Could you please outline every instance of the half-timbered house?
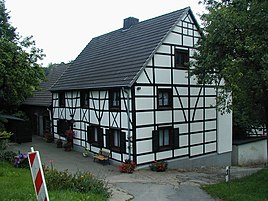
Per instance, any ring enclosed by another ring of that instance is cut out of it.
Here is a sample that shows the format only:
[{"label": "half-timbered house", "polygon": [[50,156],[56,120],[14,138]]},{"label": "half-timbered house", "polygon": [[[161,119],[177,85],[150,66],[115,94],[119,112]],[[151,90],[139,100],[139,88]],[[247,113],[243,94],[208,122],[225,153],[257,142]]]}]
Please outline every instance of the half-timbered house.
[{"label": "half-timbered house", "polygon": [[135,18],[131,17],[124,20],[124,27],[92,39],[52,88],[53,96],[53,116],[54,134],[56,138],[61,137],[68,125],[72,125],[75,133],[74,144],[76,148],[87,148],[93,153],[98,153],[101,148],[110,152],[112,161],[122,162],[126,159],[132,159],[139,165],[148,164],[156,160],[169,160],[169,167],[191,167],[201,165],[225,165],[231,163],[232,127],[232,118],[230,114],[220,114],[216,108],[216,101],[217,91],[213,85],[199,85],[190,73],[189,61],[193,58],[194,47],[201,36],[197,22],[190,8],[188,7],[183,9],[140,22]]}]

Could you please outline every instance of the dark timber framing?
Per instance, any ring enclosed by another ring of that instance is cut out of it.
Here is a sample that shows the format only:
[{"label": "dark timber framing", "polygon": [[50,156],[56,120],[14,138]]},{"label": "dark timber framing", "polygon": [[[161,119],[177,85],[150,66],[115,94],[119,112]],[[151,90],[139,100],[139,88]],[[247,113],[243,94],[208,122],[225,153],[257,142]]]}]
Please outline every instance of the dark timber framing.
[{"label": "dark timber framing", "polygon": [[[57,123],[59,119],[69,120],[73,117],[75,121],[74,126],[75,135],[74,140],[75,145],[86,148],[93,153],[97,153],[103,149],[110,152],[112,161],[124,162],[129,157],[139,165],[148,164],[156,160],[162,160],[198,157],[218,152],[218,125],[219,121],[216,106],[216,99],[217,93],[213,85],[198,84],[190,74],[190,66],[177,67],[175,59],[176,51],[184,53],[192,59],[195,45],[201,36],[198,26],[190,10],[185,9],[179,12],[180,16],[167,30],[165,35],[150,54],[137,72],[132,69],[136,68],[127,66],[128,60],[127,55],[122,61],[120,57],[116,59],[110,65],[119,65],[123,62],[127,69],[121,69],[118,79],[124,74],[123,81],[130,80],[128,85],[120,84],[116,78],[112,78],[113,73],[110,78],[105,78],[104,82],[111,82],[101,87],[100,83],[94,85],[62,90],[65,84],[63,76],[53,92],[53,121],[54,133],[57,138]],[[142,34],[142,38],[136,38],[132,44],[136,44],[137,40],[145,39],[147,33],[154,35],[149,29],[143,33],[139,27],[136,31],[134,26],[124,32],[113,32],[93,40],[93,48],[97,39],[110,40],[115,33],[125,35],[132,32]],[[159,143],[159,129],[168,128],[170,133],[170,141],[168,146],[157,149],[155,142]],[[120,133],[120,142],[123,146],[114,148],[110,147],[114,129]],[[92,126],[98,129],[98,134],[103,135],[98,137],[98,142],[93,142],[88,136],[88,130]],[[159,92],[167,92],[171,95],[166,106],[159,106]],[[119,93],[119,102],[114,102],[116,107],[111,107],[115,90]],[[175,12],[168,15],[160,16],[163,21],[163,25],[170,21],[169,16],[174,16]],[[139,53],[144,51],[137,44],[134,61]],[[65,104],[59,104],[59,94],[65,97]],[[99,66],[103,69],[104,74],[109,71],[108,67]],[[74,66],[86,62],[78,59],[78,64],[74,61]],[[127,71],[131,71],[136,76],[131,78]],[[120,38],[113,41],[112,45],[116,45]],[[90,65],[94,65],[99,62],[94,60]],[[150,20],[143,22],[151,26]],[[118,52],[124,53],[124,48]],[[92,83],[99,82],[93,79]],[[128,100],[126,92],[130,95]],[[127,111],[131,112],[129,118]],[[98,78],[102,79],[100,73]],[[131,123],[128,129],[128,122]],[[153,22],[159,18],[154,18]],[[129,103],[131,107],[127,108]],[[128,139],[128,130],[130,135]]]}]

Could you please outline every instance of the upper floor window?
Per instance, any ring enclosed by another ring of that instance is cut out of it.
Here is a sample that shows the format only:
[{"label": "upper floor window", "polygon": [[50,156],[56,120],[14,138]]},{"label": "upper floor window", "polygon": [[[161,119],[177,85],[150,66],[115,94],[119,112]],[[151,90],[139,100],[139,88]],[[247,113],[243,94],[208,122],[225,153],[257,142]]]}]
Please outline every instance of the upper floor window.
[{"label": "upper floor window", "polygon": [[65,93],[63,92],[59,92],[59,101],[58,99],[59,103],[59,107],[65,107]]},{"label": "upper floor window", "polygon": [[172,90],[170,89],[158,89],[158,108],[163,108],[172,107]]},{"label": "upper floor window", "polygon": [[109,100],[110,109],[120,109],[120,100],[121,102],[120,97],[120,90],[111,90],[109,93],[109,98],[110,102]]},{"label": "upper floor window", "polygon": [[89,106],[89,96],[88,91],[81,91],[80,94],[80,104],[82,108],[88,108]]},{"label": "upper floor window", "polygon": [[178,68],[188,69],[189,65],[189,52],[188,50],[176,49],[175,50],[175,67]]}]

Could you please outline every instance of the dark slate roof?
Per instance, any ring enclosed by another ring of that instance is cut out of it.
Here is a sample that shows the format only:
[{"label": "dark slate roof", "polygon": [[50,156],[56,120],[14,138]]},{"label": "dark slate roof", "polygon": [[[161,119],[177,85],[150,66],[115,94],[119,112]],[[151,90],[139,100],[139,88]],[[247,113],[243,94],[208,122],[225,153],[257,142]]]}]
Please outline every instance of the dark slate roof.
[{"label": "dark slate roof", "polygon": [[51,88],[52,91],[86,89],[99,88],[122,87],[131,87],[136,80],[145,66],[167,35],[184,14],[188,12],[191,9],[188,7],[183,9],[176,11],[147,20],[146,20],[134,25],[128,30],[119,29],[115,31],[93,38],[76,59],[64,73],[62,77]]},{"label": "dark slate roof", "polygon": [[47,81],[41,83],[40,86],[40,90],[34,92],[33,96],[25,100],[23,104],[25,105],[44,106],[48,107],[49,106],[52,104],[52,93],[49,91],[51,87],[60,77],[70,64],[66,64],[63,63],[59,64],[55,64],[56,66],[52,68],[51,72],[49,73],[47,77]]}]

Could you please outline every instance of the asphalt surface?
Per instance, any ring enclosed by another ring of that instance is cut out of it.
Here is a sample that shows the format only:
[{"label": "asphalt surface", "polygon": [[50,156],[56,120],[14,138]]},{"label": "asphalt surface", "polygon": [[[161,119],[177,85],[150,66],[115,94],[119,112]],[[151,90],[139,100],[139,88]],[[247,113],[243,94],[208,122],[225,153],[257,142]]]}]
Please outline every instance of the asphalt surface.
[{"label": "asphalt surface", "polygon": [[[112,193],[110,200],[113,201],[124,201],[128,200],[141,201],[212,201],[216,200],[209,195],[200,188],[201,185],[215,183],[219,181],[224,181],[225,177],[225,168],[217,168],[213,167],[209,168],[203,167],[191,170],[184,170],[180,169],[176,170],[168,170],[165,172],[153,172],[146,168],[137,170],[132,174],[126,174],[120,173],[116,165],[103,165],[97,162],[93,162],[93,156],[83,157],[81,153],[76,151],[66,152],[61,148],[56,148],[56,143],[46,143],[44,139],[35,135],[32,142],[19,144],[11,144],[9,148],[10,150],[19,151],[23,153],[30,152],[31,147],[40,152],[41,162],[48,166],[53,165],[53,167],[63,171],[67,169],[71,172],[82,171],[88,171],[90,172],[99,178],[107,181]],[[231,178],[237,178],[249,175],[261,169],[262,168],[238,167],[231,167]]]}]

